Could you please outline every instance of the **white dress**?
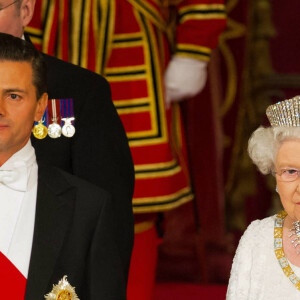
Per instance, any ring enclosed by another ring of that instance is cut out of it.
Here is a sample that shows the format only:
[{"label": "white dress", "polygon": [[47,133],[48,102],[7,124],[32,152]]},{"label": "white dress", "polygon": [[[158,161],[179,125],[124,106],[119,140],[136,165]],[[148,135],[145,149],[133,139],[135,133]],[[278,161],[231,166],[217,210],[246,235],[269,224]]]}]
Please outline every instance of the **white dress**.
[{"label": "white dress", "polygon": [[[276,257],[274,250],[274,231],[275,215],[261,220],[257,220],[251,223],[240,240],[233,262],[226,300],[258,300],[262,299],[267,300],[291,300],[300,299],[300,292],[296,287],[284,273]],[[290,263],[291,268],[298,277],[300,277],[300,268],[295,266]]]}]

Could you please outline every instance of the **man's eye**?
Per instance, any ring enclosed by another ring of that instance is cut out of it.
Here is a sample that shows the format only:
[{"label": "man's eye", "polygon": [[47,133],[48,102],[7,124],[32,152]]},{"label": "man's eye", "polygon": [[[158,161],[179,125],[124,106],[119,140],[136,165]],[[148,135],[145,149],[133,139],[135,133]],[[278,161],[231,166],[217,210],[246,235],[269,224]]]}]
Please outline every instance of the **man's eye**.
[{"label": "man's eye", "polygon": [[20,98],[20,96],[16,94],[10,94],[10,98],[14,100],[16,100]]}]

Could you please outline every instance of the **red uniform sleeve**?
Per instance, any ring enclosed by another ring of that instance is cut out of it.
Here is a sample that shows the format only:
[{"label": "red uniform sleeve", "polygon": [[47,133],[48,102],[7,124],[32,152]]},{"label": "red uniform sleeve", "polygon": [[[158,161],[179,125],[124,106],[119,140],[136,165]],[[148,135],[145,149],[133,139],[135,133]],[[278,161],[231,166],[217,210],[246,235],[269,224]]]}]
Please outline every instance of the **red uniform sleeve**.
[{"label": "red uniform sleeve", "polygon": [[224,1],[222,0],[183,0],[177,5],[178,21],[176,32],[176,55],[179,55],[194,58],[201,60],[208,61],[210,57],[211,50],[217,46],[219,36],[225,28],[226,24],[226,17]]}]

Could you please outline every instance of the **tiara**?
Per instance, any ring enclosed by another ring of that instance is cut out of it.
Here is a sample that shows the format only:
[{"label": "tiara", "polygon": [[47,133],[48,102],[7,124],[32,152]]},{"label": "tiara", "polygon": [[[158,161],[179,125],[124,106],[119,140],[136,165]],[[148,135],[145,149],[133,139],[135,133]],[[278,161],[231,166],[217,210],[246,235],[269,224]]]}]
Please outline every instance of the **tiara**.
[{"label": "tiara", "polygon": [[295,96],[293,98],[279,102],[273,105],[271,105],[267,108],[266,113],[267,116],[272,127],[284,126],[285,127],[300,127],[300,96]]}]

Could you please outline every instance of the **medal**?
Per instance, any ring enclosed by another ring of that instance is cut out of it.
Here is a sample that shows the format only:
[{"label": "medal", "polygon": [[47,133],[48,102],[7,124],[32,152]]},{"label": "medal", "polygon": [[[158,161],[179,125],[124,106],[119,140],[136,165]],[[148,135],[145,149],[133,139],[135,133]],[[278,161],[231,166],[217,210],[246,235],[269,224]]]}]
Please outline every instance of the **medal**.
[{"label": "medal", "polygon": [[62,118],[61,120],[65,122],[62,128],[62,134],[66,137],[70,138],[74,136],[75,132],[75,128],[73,124],[72,123],[75,119],[74,114],[73,103],[73,99],[69,98],[67,99],[60,99],[61,114]]},{"label": "medal", "polygon": [[65,123],[62,128],[62,134],[67,137],[71,137],[74,136],[75,132],[75,128],[72,124],[71,122],[76,119],[73,117],[71,118],[62,118],[62,121],[66,122]]},{"label": "medal", "polygon": [[44,139],[47,135],[48,131],[46,126],[43,125],[44,120],[40,120],[34,127],[32,131],[34,136],[38,139]]},{"label": "medal", "polygon": [[58,123],[59,119],[59,104],[60,104],[56,99],[52,99],[48,101],[50,102],[49,109],[49,114],[51,117],[52,123],[48,127],[48,135],[52,138],[59,138],[61,135],[61,127]]},{"label": "medal", "polygon": [[47,135],[48,131],[47,127],[49,123],[48,111],[48,107],[46,107],[44,114],[40,121],[36,122],[35,123],[34,128],[33,126],[32,132],[35,138],[40,139],[44,139]]},{"label": "medal", "polygon": [[53,289],[52,290],[49,294],[45,295],[45,299],[48,300],[79,300],[79,299],[75,291],[75,288],[71,286],[67,279],[67,276],[64,276],[63,279],[60,280],[57,285],[53,285]]},{"label": "medal", "polygon": [[59,138],[61,135],[61,126],[56,123],[53,123],[49,125],[48,130],[48,135],[52,138]]}]

